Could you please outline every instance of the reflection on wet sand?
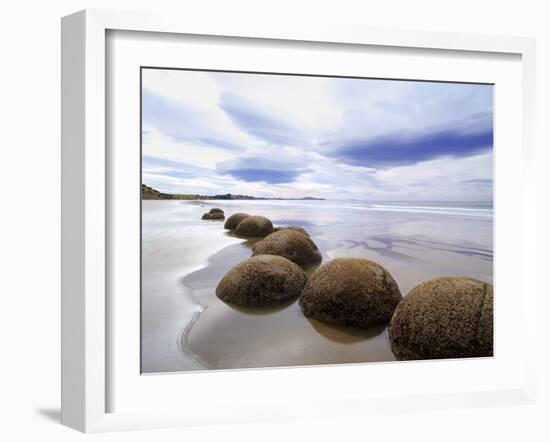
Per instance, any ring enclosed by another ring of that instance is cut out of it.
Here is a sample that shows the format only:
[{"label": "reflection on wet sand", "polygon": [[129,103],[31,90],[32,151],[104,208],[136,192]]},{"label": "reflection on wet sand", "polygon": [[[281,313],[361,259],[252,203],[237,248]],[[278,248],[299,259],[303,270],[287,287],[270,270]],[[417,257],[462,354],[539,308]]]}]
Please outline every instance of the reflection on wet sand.
[{"label": "reflection on wet sand", "polygon": [[243,314],[250,315],[268,315],[279,311],[287,308],[295,302],[296,302],[297,298],[294,298],[278,304],[270,306],[250,307],[229,303],[226,303],[227,306]]},{"label": "reflection on wet sand", "polygon": [[206,268],[194,272],[182,279],[182,284],[192,289],[193,297],[202,305],[203,310],[183,337],[182,351],[193,356],[211,369],[323,364],[345,362],[378,361],[394,360],[388,344],[384,326],[361,330],[348,327],[327,325],[304,317],[295,299],[281,305],[257,308],[245,307],[224,303],[215,296],[215,287],[226,271],[236,263],[250,256],[249,244],[244,242],[226,248],[211,257]]},{"label": "reflection on wet sand", "polygon": [[383,333],[386,328],[386,325],[380,325],[371,327],[367,329],[361,329],[353,327],[349,327],[336,325],[329,325],[314,319],[306,318],[315,330],[329,340],[339,343],[347,344],[361,341],[371,339]]},{"label": "reflection on wet sand", "polygon": [[315,326],[303,316],[296,301],[285,308],[265,314],[252,314],[234,309],[224,304],[216,298],[198,318],[186,337],[186,352],[205,362],[210,369],[289,366],[354,362],[388,361],[395,359],[389,348],[384,326],[368,331],[346,330],[342,327],[333,327],[319,324]]}]

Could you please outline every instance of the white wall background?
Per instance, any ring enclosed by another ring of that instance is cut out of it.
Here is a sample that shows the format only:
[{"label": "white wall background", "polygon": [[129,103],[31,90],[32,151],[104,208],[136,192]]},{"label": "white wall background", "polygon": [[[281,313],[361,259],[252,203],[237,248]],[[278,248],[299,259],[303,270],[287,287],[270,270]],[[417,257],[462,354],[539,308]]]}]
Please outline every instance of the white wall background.
[{"label": "white wall background", "polygon": [[[361,421],[344,419],[321,422],[302,422],[125,433],[85,436],[59,425],[60,292],[60,17],[84,8],[168,11],[181,14],[212,14],[225,17],[243,16],[250,20],[295,21],[307,24],[312,21],[357,24],[381,28],[399,28],[532,36],[538,39],[538,164],[540,203],[547,201],[550,138],[546,129],[550,121],[550,14],[547,1],[525,0],[520,1],[464,0],[449,2],[433,0],[370,1],[228,0],[175,1],[157,0],[68,0],[44,1],[20,0],[3,3],[0,11],[1,55],[0,84],[0,178],[2,203],[0,213],[0,348],[0,440],[45,440],[72,441],[92,437],[96,440],[225,440],[346,440],[505,440],[550,440],[550,430],[547,424],[550,408],[548,340],[549,327],[545,318],[550,306],[548,284],[540,278],[539,341],[540,398],[537,405],[531,406],[370,416]],[[549,213],[541,208],[539,215],[539,267],[541,277],[549,258],[542,255],[543,245],[548,246]]]}]

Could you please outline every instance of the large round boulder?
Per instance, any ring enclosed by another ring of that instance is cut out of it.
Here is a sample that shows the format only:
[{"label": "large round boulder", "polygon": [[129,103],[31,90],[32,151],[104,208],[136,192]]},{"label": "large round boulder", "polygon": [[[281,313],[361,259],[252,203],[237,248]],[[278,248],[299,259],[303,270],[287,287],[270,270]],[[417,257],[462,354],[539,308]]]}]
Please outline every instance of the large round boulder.
[{"label": "large round boulder", "polygon": [[397,307],[390,323],[389,334],[392,350],[397,357],[402,360],[476,357],[493,356],[493,286],[475,279],[463,277],[440,277],[422,283],[412,289]]},{"label": "large round boulder", "polygon": [[353,258],[339,258],[331,261],[315,270],[309,280],[303,291],[299,301],[302,311],[306,317],[312,318],[327,323],[365,328],[370,326],[389,322],[396,307],[402,299],[398,286],[388,271],[376,263],[365,259]]},{"label": "large round boulder", "polygon": [[213,208],[212,209],[211,208],[209,212],[210,214],[219,213],[224,214],[224,211],[222,209],[218,208]]},{"label": "large round boulder", "polygon": [[307,281],[305,273],[300,267],[283,257],[270,255],[261,255],[247,259],[228,271],[220,282],[216,289],[216,294],[222,301],[245,306],[260,306],[277,304],[298,297]]},{"label": "large round boulder", "polygon": [[262,216],[249,216],[241,221],[236,227],[235,232],[238,236],[249,237],[264,237],[272,233],[273,229],[273,225],[271,221],[267,218]]},{"label": "large round boulder", "polygon": [[224,228],[228,230],[235,230],[239,223],[249,216],[251,216],[245,213],[237,213],[233,214],[225,221]]},{"label": "large round boulder", "polygon": [[204,213],[201,219],[204,220],[222,220],[225,218],[224,213],[217,212],[213,212],[213,213]]},{"label": "large round boulder", "polygon": [[292,261],[303,268],[306,268],[318,264],[322,261],[322,257],[316,244],[307,236],[295,230],[286,229],[274,232],[252,246],[253,256],[268,254],[282,256]]}]

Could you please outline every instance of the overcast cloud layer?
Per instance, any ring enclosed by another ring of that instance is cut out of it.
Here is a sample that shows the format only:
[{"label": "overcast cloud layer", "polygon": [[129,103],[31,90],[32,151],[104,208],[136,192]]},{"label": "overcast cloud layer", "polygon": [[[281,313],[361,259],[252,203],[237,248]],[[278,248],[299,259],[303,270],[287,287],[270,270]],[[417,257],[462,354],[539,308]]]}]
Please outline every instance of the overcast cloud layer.
[{"label": "overcast cloud layer", "polygon": [[143,73],[142,109],[143,113],[143,182],[163,192],[211,195],[228,193],[291,198],[309,196],[336,199],[386,200],[439,200],[492,201],[493,175],[493,86],[481,85],[397,81],[200,72],[145,69]]}]

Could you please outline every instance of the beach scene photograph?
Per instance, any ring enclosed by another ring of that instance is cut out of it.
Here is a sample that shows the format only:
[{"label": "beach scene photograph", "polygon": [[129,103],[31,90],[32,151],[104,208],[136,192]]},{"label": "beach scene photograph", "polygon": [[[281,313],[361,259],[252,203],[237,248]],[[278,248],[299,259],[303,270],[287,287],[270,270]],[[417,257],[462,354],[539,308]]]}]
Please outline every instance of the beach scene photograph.
[{"label": "beach scene photograph", "polygon": [[141,68],[141,374],[345,364],[493,357],[493,85],[467,83],[161,68]]}]

